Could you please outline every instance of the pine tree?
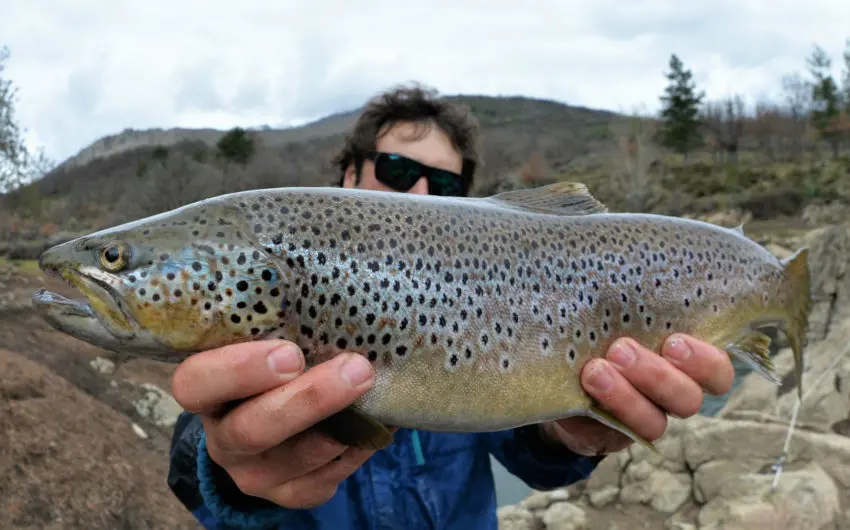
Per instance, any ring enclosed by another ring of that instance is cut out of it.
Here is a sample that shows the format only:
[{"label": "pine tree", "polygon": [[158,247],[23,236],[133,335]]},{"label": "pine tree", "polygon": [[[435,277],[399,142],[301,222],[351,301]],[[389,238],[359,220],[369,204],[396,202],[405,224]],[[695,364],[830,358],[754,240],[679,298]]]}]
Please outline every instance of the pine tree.
[{"label": "pine tree", "polygon": [[700,144],[700,130],[699,107],[705,95],[703,92],[696,94],[691,71],[684,68],[682,61],[674,54],[670,58],[669,66],[671,71],[665,74],[670,83],[661,97],[663,107],[661,112],[662,126],[659,132],[659,142],[663,145],[682,155],[687,162],[687,154]]},{"label": "pine tree", "polygon": [[831,144],[834,156],[838,156],[840,144],[840,132],[838,128],[838,121],[840,117],[841,95],[838,87],[831,73],[831,60],[822,48],[815,46],[813,53],[807,60],[810,73],[813,79],[812,86],[812,98],[813,102],[812,115],[812,122],[820,137]]}]

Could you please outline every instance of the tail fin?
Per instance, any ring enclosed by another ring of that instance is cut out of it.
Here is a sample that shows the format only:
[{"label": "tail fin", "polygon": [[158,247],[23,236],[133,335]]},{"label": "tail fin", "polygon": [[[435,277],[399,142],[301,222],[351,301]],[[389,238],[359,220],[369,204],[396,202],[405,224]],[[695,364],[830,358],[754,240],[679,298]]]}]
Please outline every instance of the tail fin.
[{"label": "tail fin", "polygon": [[801,248],[791,256],[782,261],[784,273],[783,291],[787,297],[785,306],[787,321],[784,331],[788,339],[794,357],[798,395],[802,399],[803,352],[807,345],[807,337],[809,325],[809,315],[812,308],[811,283],[808,262],[808,248]]}]

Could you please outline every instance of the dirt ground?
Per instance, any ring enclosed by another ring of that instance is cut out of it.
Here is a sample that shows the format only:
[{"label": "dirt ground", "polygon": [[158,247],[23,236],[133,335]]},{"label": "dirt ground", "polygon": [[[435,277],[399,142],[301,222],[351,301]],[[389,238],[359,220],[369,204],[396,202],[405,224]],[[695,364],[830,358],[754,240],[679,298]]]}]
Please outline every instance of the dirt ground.
[{"label": "dirt ground", "polygon": [[[7,273],[0,276],[0,292],[6,295],[6,305],[0,305],[0,479],[0,529],[194,529],[201,528],[168,489],[167,479],[170,428],[155,425],[139,414],[132,402],[144,395],[139,383],[149,383],[168,391],[173,365],[138,360],[120,366],[111,374],[100,373],[88,363],[99,356],[110,357],[106,352],[53,330],[29,308],[25,298],[40,285],[68,294],[63,283],[37,277],[30,271],[9,274],[9,263],[0,265]],[[148,438],[139,437],[132,424],[140,426]]]}]

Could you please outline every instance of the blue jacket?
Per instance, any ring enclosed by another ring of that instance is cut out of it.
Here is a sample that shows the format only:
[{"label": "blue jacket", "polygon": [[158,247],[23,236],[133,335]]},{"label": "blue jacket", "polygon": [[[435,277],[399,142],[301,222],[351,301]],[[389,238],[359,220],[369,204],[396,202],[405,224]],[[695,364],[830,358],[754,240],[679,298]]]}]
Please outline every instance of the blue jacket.
[{"label": "blue jacket", "polygon": [[339,486],[337,493],[329,502],[311,510],[293,510],[241,493],[223,469],[216,465],[206,453],[202,424],[196,416],[184,412],[176,424],[172,441],[168,486],[207,530],[251,529],[408,530],[431,529],[497,529],[495,490],[490,462],[491,454],[511,472],[535,490],[545,490],[565,486],[586,478],[603,457],[586,458],[563,448],[544,445],[535,426],[491,433],[475,434],[436,433],[401,429],[395,433],[393,444],[375,454],[360,468]]}]

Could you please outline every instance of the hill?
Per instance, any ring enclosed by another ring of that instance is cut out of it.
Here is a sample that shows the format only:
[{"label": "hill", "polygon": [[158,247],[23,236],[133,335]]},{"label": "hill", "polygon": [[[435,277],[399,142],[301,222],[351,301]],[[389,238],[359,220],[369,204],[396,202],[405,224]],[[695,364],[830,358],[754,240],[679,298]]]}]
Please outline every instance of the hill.
[{"label": "hill", "polygon": [[[94,142],[39,181],[8,196],[5,202],[30,221],[62,223],[63,227],[71,230],[101,226],[155,213],[218,194],[260,187],[332,184],[338,178],[327,162],[341,143],[357,114],[353,112],[333,115],[304,126],[278,130],[251,130],[257,146],[256,153],[246,165],[227,164],[217,158],[215,143],[228,131],[178,129],[123,132]],[[487,193],[507,177],[518,173],[535,152],[549,170],[561,172],[578,160],[589,159],[611,148],[609,125],[616,113],[570,106],[561,103],[517,97],[507,98],[462,96],[453,98],[469,106],[481,123],[484,135],[483,150],[484,163],[476,183],[476,193]]]}]

